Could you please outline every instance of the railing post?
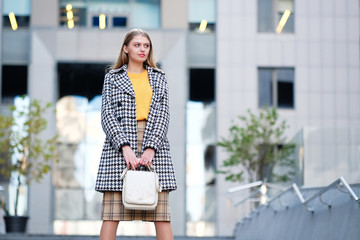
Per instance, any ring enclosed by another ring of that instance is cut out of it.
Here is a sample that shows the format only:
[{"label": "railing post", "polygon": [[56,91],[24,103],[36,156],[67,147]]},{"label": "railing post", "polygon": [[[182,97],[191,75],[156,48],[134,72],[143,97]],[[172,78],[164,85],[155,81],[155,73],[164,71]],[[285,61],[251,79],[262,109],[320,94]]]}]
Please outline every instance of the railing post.
[{"label": "railing post", "polygon": [[358,203],[360,204],[360,202],[359,198],[352,189],[343,177],[341,175],[340,180],[348,191],[353,199]]}]

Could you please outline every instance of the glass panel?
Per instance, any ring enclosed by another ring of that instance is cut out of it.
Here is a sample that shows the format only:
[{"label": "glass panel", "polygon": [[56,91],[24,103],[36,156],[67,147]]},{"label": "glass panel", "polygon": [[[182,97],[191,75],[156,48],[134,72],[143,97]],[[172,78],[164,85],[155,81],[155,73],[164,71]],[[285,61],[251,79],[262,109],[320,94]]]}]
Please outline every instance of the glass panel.
[{"label": "glass panel", "polygon": [[293,13],[292,12],[289,18],[282,31],[282,32],[289,33],[293,33],[294,31],[294,22],[295,18]]},{"label": "glass panel", "polygon": [[31,0],[16,0],[18,1],[10,0],[4,0],[3,3],[3,15],[2,13],[3,19],[3,26],[6,27],[11,27],[11,25],[9,17],[9,12],[13,12],[15,16],[17,26],[20,27],[28,27],[30,23],[31,7]]},{"label": "glass panel", "polygon": [[197,69],[194,68],[190,69],[190,100],[195,101],[211,102],[214,101],[215,97],[215,73],[214,69]]},{"label": "glass panel", "polygon": [[[360,182],[360,128],[353,127],[349,128],[341,126],[343,127],[305,127],[299,131],[293,140],[298,146],[297,160],[300,167],[300,171],[298,175],[301,181],[300,184],[306,185],[319,186],[324,185],[324,183],[330,183],[342,176],[345,178],[348,183],[356,183]],[[304,170],[306,172],[306,176],[304,179]]]},{"label": "glass panel", "polygon": [[11,0],[3,0],[3,15],[7,15],[11,12],[13,12],[16,14],[14,15],[25,16],[29,16],[31,13],[31,0],[15,0],[17,1]]},{"label": "glass panel", "polygon": [[258,72],[259,76],[259,87],[258,91],[259,95],[259,105],[260,107],[265,106],[273,106],[273,69],[259,68]]},{"label": "glass panel", "polygon": [[84,150],[82,146],[83,144],[86,132],[86,119],[85,115],[88,102],[87,98],[78,96],[67,96],[62,98],[57,102],[56,109],[56,120],[57,130],[59,138],[58,137],[59,160],[56,166],[56,170],[54,176],[54,185],[58,187],[75,188],[80,188],[84,184],[82,177],[82,168],[84,156]]},{"label": "glass panel", "polygon": [[[215,31],[216,19],[216,0],[189,0],[188,2],[189,6],[188,10],[189,14],[188,13],[189,28],[190,30],[199,32],[211,32]],[[206,28],[204,24],[204,29],[200,31],[199,26],[200,28],[200,25],[203,20],[206,20]]]},{"label": "glass panel", "polygon": [[125,17],[113,17],[113,27],[126,27],[127,23],[127,18]]},{"label": "glass panel", "polygon": [[[60,25],[68,25],[68,17],[66,7],[67,3],[72,5],[75,26],[87,26],[89,27],[96,26],[96,18],[93,22],[93,17],[98,16],[101,14],[105,14],[108,19],[114,19],[111,21],[112,25],[106,27],[125,27],[130,23],[130,27],[143,28],[159,28],[161,19],[160,16],[160,0],[118,0],[120,1],[112,0],[90,0],[86,1],[74,0],[60,0]],[[89,23],[85,20],[89,19]]]},{"label": "glass panel", "polygon": [[277,9],[277,13],[276,20],[277,20],[276,24],[277,26],[279,22],[283,15],[286,10],[290,10],[288,11],[292,12],[283,28],[282,32],[290,33],[294,32],[294,9],[293,4],[294,4],[293,0],[278,0]]},{"label": "glass panel", "polygon": [[261,32],[272,32],[274,31],[273,14],[273,4],[272,0],[258,0],[258,13],[257,11],[258,17],[258,31]]},{"label": "glass panel", "polygon": [[60,220],[82,220],[82,219],[84,215],[84,208],[83,203],[84,205],[83,196],[83,191],[80,187],[80,189],[68,188],[70,189],[64,188],[56,188],[55,191],[55,219]]},{"label": "glass panel", "polygon": [[294,106],[294,69],[278,69],[277,72],[277,95],[277,103],[279,108],[293,108]]},{"label": "glass panel", "polygon": [[215,155],[216,134],[215,127],[215,104],[206,104],[202,102],[197,102],[189,101],[187,104],[187,135],[186,154],[187,158],[186,191],[186,196],[187,236],[214,236],[216,229],[216,200],[215,177],[216,162]]},{"label": "glass panel", "polygon": [[134,6],[131,13],[132,17],[131,26],[133,27],[137,27],[141,26],[143,28],[159,28],[160,26],[160,1],[158,0],[136,0]]},{"label": "glass panel", "polygon": [[101,153],[103,141],[105,137],[101,127],[99,127],[100,121],[101,96],[96,96],[89,103],[86,97],[74,96],[65,96],[59,100],[56,106],[56,122],[58,133],[59,160],[54,169],[53,178],[53,183],[55,187],[55,219],[60,220],[78,220],[99,219],[101,202],[101,194],[94,191],[94,187],[97,171],[98,164]]},{"label": "glass panel", "polygon": [[[92,26],[95,27],[99,27],[100,21],[100,17],[98,16],[93,16],[92,19]],[[108,27],[108,19],[109,18],[105,17],[105,28]]]},{"label": "glass panel", "polygon": [[280,68],[278,69],[277,70],[277,81],[286,82],[294,82],[294,69],[292,68]]},{"label": "glass panel", "polygon": [[258,24],[258,32],[275,32],[278,25],[286,10],[290,11],[291,13],[280,33],[290,33],[294,32],[294,0],[258,0],[257,12]]},{"label": "glass panel", "polygon": [[188,5],[189,3],[189,14],[188,19],[190,23],[200,23],[203,19],[207,20],[207,22],[211,23],[215,23],[216,21],[216,9],[215,11],[216,5],[216,0],[189,0]]},{"label": "glass panel", "polygon": [[293,98],[294,100],[293,91],[294,93],[293,83],[283,82],[278,82],[277,84],[278,92],[277,90],[278,97],[277,95],[278,103],[278,107],[281,108],[293,108],[294,106]]},{"label": "glass panel", "polygon": [[27,82],[28,68],[27,66],[15,65],[3,65],[2,68],[1,94],[1,98],[2,103],[7,103],[12,104],[15,96],[24,95],[27,93]]}]

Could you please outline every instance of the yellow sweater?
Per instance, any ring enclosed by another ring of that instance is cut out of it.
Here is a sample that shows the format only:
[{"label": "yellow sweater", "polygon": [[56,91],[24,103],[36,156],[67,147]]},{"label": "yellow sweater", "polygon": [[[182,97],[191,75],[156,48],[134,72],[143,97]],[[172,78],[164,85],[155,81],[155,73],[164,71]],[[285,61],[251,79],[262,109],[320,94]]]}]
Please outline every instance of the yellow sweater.
[{"label": "yellow sweater", "polygon": [[147,69],[142,73],[128,73],[128,75],[130,79],[134,89],[136,100],[136,108],[137,120],[147,120],[151,102],[152,96],[152,90],[149,82]]}]

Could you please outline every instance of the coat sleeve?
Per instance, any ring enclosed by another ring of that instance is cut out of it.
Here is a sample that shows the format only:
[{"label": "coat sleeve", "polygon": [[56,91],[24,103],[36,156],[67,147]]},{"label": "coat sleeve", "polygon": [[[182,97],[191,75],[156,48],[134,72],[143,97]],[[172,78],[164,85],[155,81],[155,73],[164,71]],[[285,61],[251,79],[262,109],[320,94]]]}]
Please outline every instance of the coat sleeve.
[{"label": "coat sleeve", "polygon": [[121,147],[125,145],[130,145],[129,141],[124,133],[121,131],[120,124],[117,120],[115,113],[112,106],[111,101],[113,89],[115,87],[111,79],[111,73],[106,73],[102,93],[101,119],[101,124],[106,136],[110,141],[112,146],[118,151],[121,151]]},{"label": "coat sleeve", "polygon": [[154,111],[154,118],[153,122],[154,122],[152,130],[149,137],[146,142],[143,143],[145,148],[152,148],[156,151],[162,146],[163,141],[166,137],[168,130],[169,122],[170,118],[169,99],[169,91],[167,81],[164,74],[163,81],[161,85],[163,91],[162,98],[155,103],[152,107],[155,109],[150,109],[150,111]]}]

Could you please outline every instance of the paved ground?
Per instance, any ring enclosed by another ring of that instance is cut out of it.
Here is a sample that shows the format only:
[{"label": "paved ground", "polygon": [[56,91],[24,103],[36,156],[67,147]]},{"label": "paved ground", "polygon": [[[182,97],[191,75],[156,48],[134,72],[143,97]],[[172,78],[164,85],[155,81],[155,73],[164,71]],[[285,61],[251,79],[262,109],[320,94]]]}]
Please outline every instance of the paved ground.
[{"label": "paved ground", "polygon": [[[67,236],[55,235],[38,235],[18,234],[3,234],[5,235],[0,235],[0,240],[97,240],[100,238],[97,236],[77,236],[71,235]],[[174,240],[232,240],[235,238],[229,237],[183,237],[175,236]],[[127,236],[129,237],[117,237],[118,240],[154,240],[157,238],[153,237],[133,237]]]}]

